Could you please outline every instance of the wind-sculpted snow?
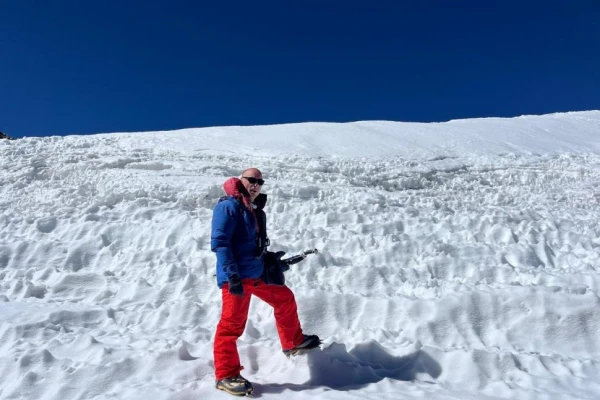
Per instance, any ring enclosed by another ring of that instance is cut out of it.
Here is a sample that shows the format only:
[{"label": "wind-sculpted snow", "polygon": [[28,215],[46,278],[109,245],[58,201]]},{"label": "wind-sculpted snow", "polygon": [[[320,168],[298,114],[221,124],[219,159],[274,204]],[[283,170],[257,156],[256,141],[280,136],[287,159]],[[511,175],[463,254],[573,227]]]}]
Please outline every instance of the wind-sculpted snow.
[{"label": "wind-sculpted snow", "polygon": [[[323,349],[289,360],[281,353],[270,307],[253,300],[245,335],[238,341],[246,377],[254,382],[257,397],[348,399],[468,399],[501,398],[536,399],[595,399],[600,391],[600,156],[598,112],[507,120],[455,121],[440,125],[448,135],[429,152],[409,141],[404,151],[359,157],[355,147],[344,157],[297,149],[317,149],[326,141],[336,150],[338,138],[347,133],[345,143],[362,143],[352,132],[373,130],[372,145],[379,150],[395,146],[398,131],[391,122],[327,125],[328,139],[319,125],[268,127],[298,137],[287,149],[282,139],[273,155],[266,156],[259,139],[241,137],[261,130],[257,127],[155,133],[21,139],[0,145],[0,399],[220,399],[228,396],[214,389],[212,339],[220,312],[220,295],[214,279],[214,254],[210,252],[210,218],[224,180],[250,166],[259,166],[266,176],[267,210],[272,248],[293,254],[314,247],[321,252],[296,265],[285,275],[296,296],[304,330],[324,338]],[[475,133],[494,126],[494,135],[504,130],[521,149],[539,141],[539,151],[498,152],[496,139],[457,133],[457,125]],[[461,153],[435,149],[470,142],[476,151]],[[239,139],[239,152],[213,143]],[[540,125],[552,134],[542,138]],[[521,136],[510,132],[520,127]]]}]

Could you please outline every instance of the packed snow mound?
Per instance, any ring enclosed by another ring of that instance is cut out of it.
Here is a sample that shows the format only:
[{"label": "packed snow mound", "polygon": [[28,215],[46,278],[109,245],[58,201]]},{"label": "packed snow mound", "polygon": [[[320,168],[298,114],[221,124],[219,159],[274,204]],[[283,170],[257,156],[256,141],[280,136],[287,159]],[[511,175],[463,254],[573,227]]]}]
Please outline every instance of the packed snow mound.
[{"label": "packed snow mound", "polygon": [[455,121],[439,124],[371,122],[193,129],[180,131],[21,139],[0,142],[0,394],[1,400],[174,399],[229,399],[213,387],[212,338],[220,313],[220,294],[215,281],[215,259],[209,248],[211,214],[225,180],[251,166],[262,168],[267,181],[262,190],[270,196],[266,208],[272,248],[292,254],[314,247],[321,252],[292,267],[285,277],[296,295],[304,331],[324,338],[322,349],[288,361],[281,351],[270,307],[254,299],[245,333],[238,341],[245,377],[254,382],[255,395],[268,399],[400,399],[596,399],[600,388],[600,111],[530,117]]}]

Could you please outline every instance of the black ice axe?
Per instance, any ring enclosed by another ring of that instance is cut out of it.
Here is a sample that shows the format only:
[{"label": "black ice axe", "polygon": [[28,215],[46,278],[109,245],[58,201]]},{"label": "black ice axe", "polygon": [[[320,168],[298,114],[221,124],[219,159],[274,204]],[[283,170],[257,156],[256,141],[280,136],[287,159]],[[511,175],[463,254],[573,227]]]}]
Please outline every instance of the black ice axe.
[{"label": "black ice axe", "polygon": [[281,259],[281,262],[284,263],[289,266],[300,262],[305,259],[308,255],[313,254],[318,254],[318,249],[310,249],[312,250],[307,250],[303,252],[302,253],[285,259]]},{"label": "black ice axe", "polygon": [[280,258],[284,255],[284,252],[267,252],[264,261],[264,269],[262,277],[263,281],[268,284],[281,286],[285,284],[284,272],[288,271],[291,265],[298,263],[305,259],[310,254],[317,254],[319,250],[315,249],[305,251],[300,254],[284,259]]}]

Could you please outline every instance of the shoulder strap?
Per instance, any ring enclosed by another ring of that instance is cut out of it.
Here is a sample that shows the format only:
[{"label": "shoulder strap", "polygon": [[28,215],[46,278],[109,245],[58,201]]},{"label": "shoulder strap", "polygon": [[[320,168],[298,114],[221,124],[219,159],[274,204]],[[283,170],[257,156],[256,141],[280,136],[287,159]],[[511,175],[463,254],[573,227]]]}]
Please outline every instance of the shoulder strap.
[{"label": "shoulder strap", "polygon": [[270,243],[267,233],[266,220],[266,215],[262,209],[257,209],[253,211],[255,213],[258,226],[258,231],[256,247],[256,256],[259,257],[265,252]]}]

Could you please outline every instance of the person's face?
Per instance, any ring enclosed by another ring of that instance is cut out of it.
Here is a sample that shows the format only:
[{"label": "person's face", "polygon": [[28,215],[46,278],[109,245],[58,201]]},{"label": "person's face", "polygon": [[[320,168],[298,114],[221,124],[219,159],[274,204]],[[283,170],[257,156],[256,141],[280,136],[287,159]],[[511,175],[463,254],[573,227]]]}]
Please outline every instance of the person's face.
[{"label": "person's face", "polygon": [[245,171],[241,178],[242,183],[250,195],[250,200],[254,201],[256,197],[260,194],[262,187],[260,183],[264,183],[261,172],[258,170],[252,170],[248,171]]}]

